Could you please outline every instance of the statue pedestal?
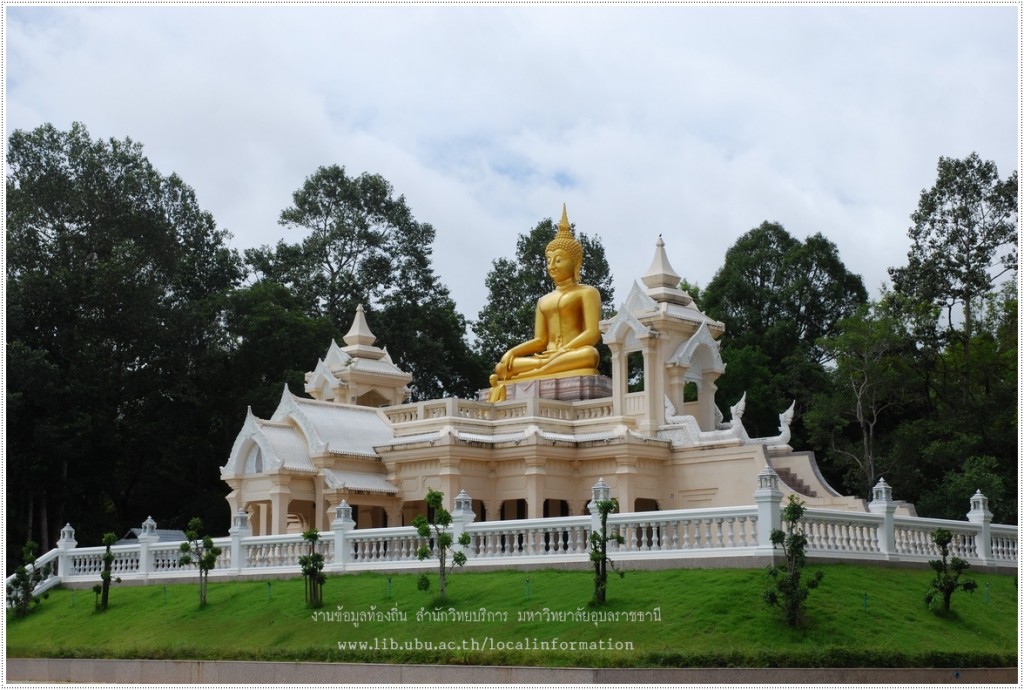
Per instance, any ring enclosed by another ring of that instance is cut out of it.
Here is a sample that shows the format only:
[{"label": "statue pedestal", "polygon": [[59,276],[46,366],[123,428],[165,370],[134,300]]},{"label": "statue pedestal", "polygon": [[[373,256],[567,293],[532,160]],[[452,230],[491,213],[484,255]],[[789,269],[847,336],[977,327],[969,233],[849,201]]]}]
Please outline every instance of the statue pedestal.
[{"label": "statue pedestal", "polygon": [[[520,400],[534,398],[568,401],[587,400],[612,397],[612,379],[602,375],[585,375],[531,380],[515,383],[506,383],[506,400]],[[486,388],[478,391],[478,400],[487,402],[491,388]]]}]

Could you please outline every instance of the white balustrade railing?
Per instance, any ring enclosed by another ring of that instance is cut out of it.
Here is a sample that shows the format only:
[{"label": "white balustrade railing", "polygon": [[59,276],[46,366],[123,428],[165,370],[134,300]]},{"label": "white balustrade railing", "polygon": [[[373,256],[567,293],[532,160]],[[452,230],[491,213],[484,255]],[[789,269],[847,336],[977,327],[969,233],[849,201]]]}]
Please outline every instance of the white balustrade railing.
[{"label": "white balustrade railing", "polygon": [[615,514],[608,516],[608,529],[623,537],[624,543],[613,548],[620,553],[629,553],[688,551],[711,549],[750,549],[758,546],[756,506],[745,507]]},{"label": "white balustrade railing", "polygon": [[[940,527],[954,534],[949,553],[975,564],[1017,568],[1019,532],[1016,526],[807,508],[800,524],[808,540],[807,556],[847,561],[895,560],[921,562],[940,557],[930,534]],[[772,527],[758,505],[728,508],[658,511],[608,515],[608,532],[623,537],[623,544],[609,543],[613,557],[629,560],[779,555],[767,539]],[[453,536],[464,530],[470,537],[467,567],[496,564],[586,563],[596,517],[580,516],[470,523],[452,522]],[[435,541],[421,537],[413,527],[358,529],[343,526],[339,531],[322,532],[316,549],[325,556],[326,569],[333,572],[420,567],[418,552],[422,545],[432,549]],[[269,571],[299,573],[299,558],[310,550],[300,534],[249,536],[236,535],[213,539],[222,552],[210,577],[223,578]],[[112,574],[125,580],[190,576],[196,572],[196,565],[181,565],[179,543],[134,543],[112,546]],[[49,566],[56,572],[36,589],[37,594],[61,582],[82,583],[100,580],[105,546],[77,548],[53,549],[36,561],[36,568]],[[988,548],[979,542],[988,534]]]},{"label": "white balustrade railing", "polygon": [[625,408],[624,413],[628,416],[634,416],[646,414],[646,396],[645,392],[638,392],[636,393],[630,393],[625,396]]},{"label": "white balustrade railing", "polygon": [[943,527],[952,533],[953,538],[949,545],[949,555],[967,559],[976,557],[975,537],[979,531],[979,527],[970,523],[948,520],[913,518],[895,518],[895,553],[900,556],[924,560],[940,558],[940,551],[931,538],[932,531]]},{"label": "white balustrade railing", "polygon": [[991,540],[992,558],[997,561],[1001,562],[1014,563],[1018,563],[1018,542],[1019,532],[1017,528],[1012,526],[996,525],[991,525]]},{"label": "white balustrade railing", "polygon": [[557,559],[568,556],[572,558],[566,560],[578,560],[575,556],[589,552],[590,516],[584,516],[519,520],[510,520],[469,524],[466,531],[470,536],[470,544],[466,549],[468,556],[484,559],[548,558]]},{"label": "white balustrade railing", "polygon": [[884,517],[874,514],[863,514],[821,509],[806,509],[801,524],[807,540],[807,553],[821,555],[826,554],[880,554],[879,532],[884,526]]},{"label": "white balustrade railing", "polygon": [[[61,583],[61,573],[58,572],[59,568],[59,558],[62,552],[58,549],[52,549],[35,560],[34,565],[26,567],[27,572],[30,574],[37,570],[49,568],[49,572],[47,576],[34,587],[33,591],[33,595],[38,595]],[[15,575],[13,574],[6,578],[5,585],[5,592],[7,592],[9,587],[14,583]],[[11,607],[12,603],[10,596],[6,596],[7,605]]]}]

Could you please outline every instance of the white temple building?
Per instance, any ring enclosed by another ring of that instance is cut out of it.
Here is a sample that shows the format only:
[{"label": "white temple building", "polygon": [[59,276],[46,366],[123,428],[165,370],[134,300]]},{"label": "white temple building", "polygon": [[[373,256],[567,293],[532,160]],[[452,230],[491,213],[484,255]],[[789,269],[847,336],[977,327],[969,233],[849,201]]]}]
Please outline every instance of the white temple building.
[{"label": "white temple building", "polygon": [[[613,317],[601,323],[603,341],[612,352],[611,396],[588,399],[566,399],[565,389],[538,381],[513,398],[494,403],[453,398],[406,404],[410,375],[400,371],[376,341],[360,306],[342,347],[332,342],[326,354],[306,376],[306,399],[285,391],[270,420],[258,419],[250,410],[220,475],[232,490],[226,497],[232,512],[247,511],[254,536],[330,528],[335,506],[346,500],[359,528],[407,525],[426,510],[423,500],[428,488],[441,490],[449,502],[464,489],[472,498],[477,521],[584,514],[595,483],[603,477],[623,512],[747,505],[758,474],[768,465],[778,473],[786,493],[796,494],[809,506],[865,512],[863,500],[839,494],[824,481],[810,452],[794,452],[788,444],[793,407],[780,414],[779,434],[769,438],[749,438],[742,424],[743,399],[733,406],[727,421],[715,404],[716,379],[725,373],[718,342],[726,326],[705,316],[684,291],[659,238],[651,266]],[[629,393],[627,358],[632,352],[642,352],[644,390]]]}]

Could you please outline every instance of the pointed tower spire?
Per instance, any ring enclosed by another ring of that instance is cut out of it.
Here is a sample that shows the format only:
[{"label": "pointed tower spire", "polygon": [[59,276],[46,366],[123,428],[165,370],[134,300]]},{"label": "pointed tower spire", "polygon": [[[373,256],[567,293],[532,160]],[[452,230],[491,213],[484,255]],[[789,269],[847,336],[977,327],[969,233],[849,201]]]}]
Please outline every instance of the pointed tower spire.
[{"label": "pointed tower spire", "polygon": [[344,342],[348,345],[373,345],[376,339],[373,333],[371,332],[365,317],[363,307],[360,303],[357,307],[353,323],[349,331],[343,338]]},{"label": "pointed tower spire", "polygon": [[384,356],[382,349],[372,346],[377,337],[370,331],[361,303],[357,308],[353,323],[349,331],[343,339],[346,344],[342,351],[352,357],[358,357],[377,360]]},{"label": "pointed tower spire", "polygon": [[647,293],[658,302],[668,302],[685,305],[691,304],[692,300],[688,294],[678,288],[682,278],[676,272],[669,261],[665,249],[665,242],[659,234],[654,255],[651,264],[642,280],[647,288]]},{"label": "pointed tower spire", "polygon": [[681,278],[671,265],[664,249],[665,245],[661,235],[659,234],[656,245],[655,253],[649,268],[642,279],[645,285],[649,288],[661,287],[678,288]]}]

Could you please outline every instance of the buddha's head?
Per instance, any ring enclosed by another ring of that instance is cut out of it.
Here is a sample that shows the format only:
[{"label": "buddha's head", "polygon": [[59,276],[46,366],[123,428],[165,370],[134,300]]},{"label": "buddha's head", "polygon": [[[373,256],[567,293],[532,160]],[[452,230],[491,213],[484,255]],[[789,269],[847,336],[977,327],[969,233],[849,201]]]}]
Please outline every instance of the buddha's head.
[{"label": "buddha's head", "polygon": [[573,236],[567,217],[565,205],[563,205],[563,212],[555,238],[548,244],[545,250],[546,256],[550,258],[554,253],[558,252],[572,264],[572,273],[578,283],[580,279],[580,273],[583,257],[583,247]]}]

